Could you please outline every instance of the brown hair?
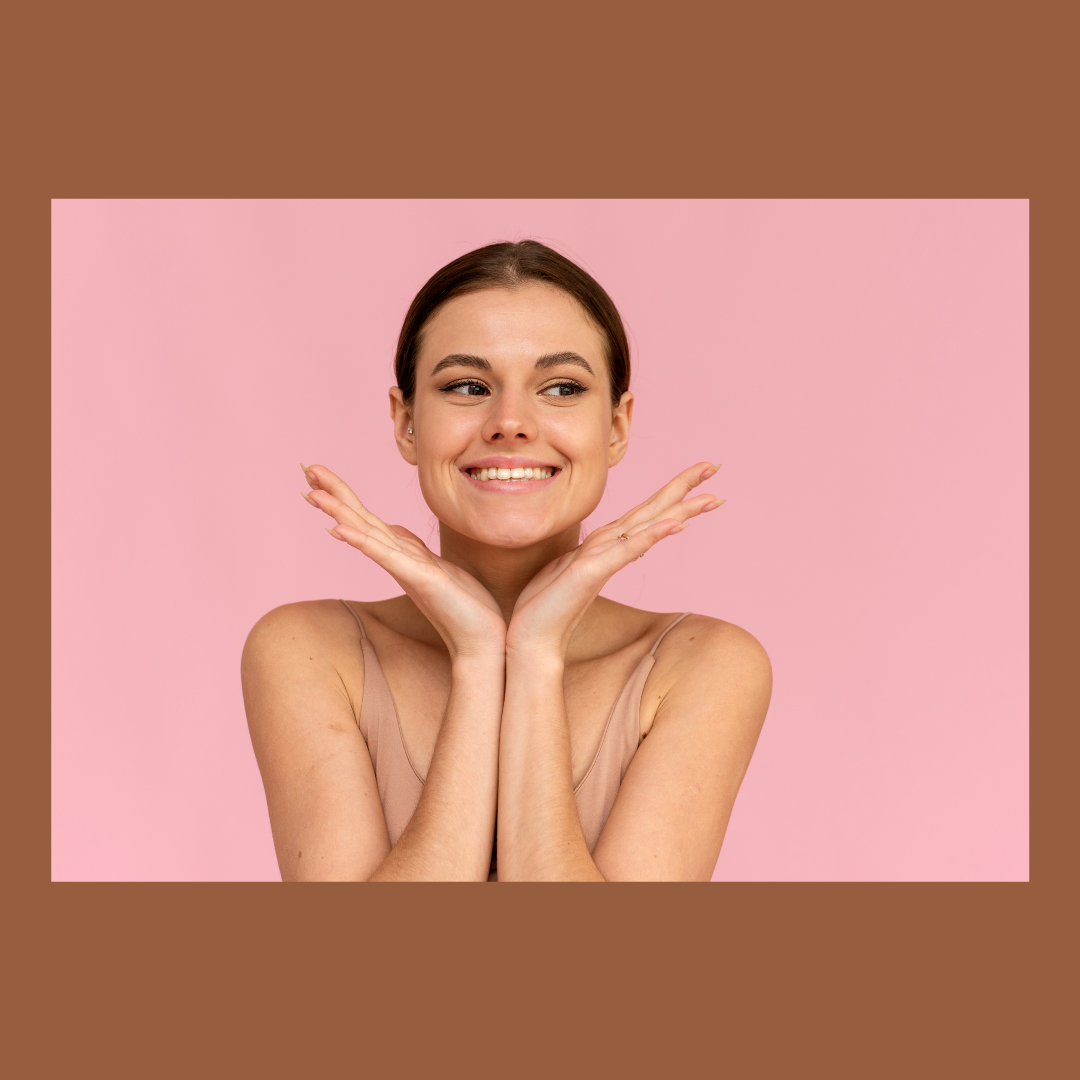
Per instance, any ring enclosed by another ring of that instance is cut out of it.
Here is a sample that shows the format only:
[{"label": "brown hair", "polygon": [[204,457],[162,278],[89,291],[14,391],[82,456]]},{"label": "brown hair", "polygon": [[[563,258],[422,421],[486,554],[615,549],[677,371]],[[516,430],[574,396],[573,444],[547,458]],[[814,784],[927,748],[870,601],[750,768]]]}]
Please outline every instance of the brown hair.
[{"label": "brown hair", "polygon": [[419,291],[407,312],[398,341],[395,362],[397,384],[407,402],[415,393],[416,359],[421,347],[423,329],[439,307],[455,297],[489,288],[516,288],[530,281],[540,281],[560,289],[575,298],[600,329],[605,339],[613,406],[618,404],[630,381],[630,359],[628,342],[620,315],[607,293],[590,275],[563,255],[535,240],[491,244],[463,255],[436,272]]}]

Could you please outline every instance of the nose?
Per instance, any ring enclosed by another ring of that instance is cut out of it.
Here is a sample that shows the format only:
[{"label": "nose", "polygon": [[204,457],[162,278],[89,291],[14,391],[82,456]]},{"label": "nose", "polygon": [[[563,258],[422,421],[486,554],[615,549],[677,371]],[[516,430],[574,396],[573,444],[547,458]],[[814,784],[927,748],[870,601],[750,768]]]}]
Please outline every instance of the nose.
[{"label": "nose", "polygon": [[533,441],[537,436],[537,425],[523,396],[505,391],[498,396],[494,408],[484,424],[482,436],[486,442],[503,444]]}]

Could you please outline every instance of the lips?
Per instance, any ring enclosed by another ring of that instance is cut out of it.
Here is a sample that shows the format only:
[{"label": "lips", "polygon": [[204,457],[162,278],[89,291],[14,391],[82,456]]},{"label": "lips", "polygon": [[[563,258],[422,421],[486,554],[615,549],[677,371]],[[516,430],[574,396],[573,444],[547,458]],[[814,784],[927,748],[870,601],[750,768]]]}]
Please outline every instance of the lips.
[{"label": "lips", "polygon": [[472,482],[489,490],[532,490],[544,483],[549,482],[562,471],[562,467],[537,460],[506,455],[483,458],[460,466],[460,472]]},{"label": "lips", "polygon": [[499,455],[476,460],[460,466],[460,471],[472,480],[481,484],[496,482],[496,486],[500,488],[533,482],[549,480],[562,471],[562,467],[538,460],[508,455]]}]

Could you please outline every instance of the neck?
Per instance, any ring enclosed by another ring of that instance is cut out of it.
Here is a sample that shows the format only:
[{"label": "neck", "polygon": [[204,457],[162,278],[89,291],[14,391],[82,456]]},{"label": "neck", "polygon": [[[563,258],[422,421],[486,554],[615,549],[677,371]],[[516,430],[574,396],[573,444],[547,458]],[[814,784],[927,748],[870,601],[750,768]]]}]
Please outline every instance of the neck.
[{"label": "neck", "polygon": [[536,544],[521,548],[505,548],[484,544],[458,533],[444,523],[440,523],[440,556],[466,571],[478,580],[491,594],[499,605],[505,620],[509,622],[519,595],[526,586],[546,564],[577,547],[580,542],[580,522]]}]

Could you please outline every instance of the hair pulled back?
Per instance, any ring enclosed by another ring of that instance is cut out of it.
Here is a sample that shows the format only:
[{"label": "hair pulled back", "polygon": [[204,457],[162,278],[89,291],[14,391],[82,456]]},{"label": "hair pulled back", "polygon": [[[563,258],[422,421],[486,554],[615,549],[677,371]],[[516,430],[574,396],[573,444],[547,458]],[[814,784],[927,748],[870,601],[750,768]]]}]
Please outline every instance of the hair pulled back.
[{"label": "hair pulled back", "polygon": [[407,402],[414,397],[416,382],[416,361],[421,347],[423,329],[438,308],[453,298],[488,288],[516,288],[532,281],[543,282],[564,291],[577,301],[601,330],[605,341],[613,406],[618,404],[630,381],[630,361],[628,341],[620,315],[607,293],[589,274],[558,252],[535,240],[495,243],[472,251],[454,260],[435,273],[419,291],[407,312],[399,337],[395,360],[395,374],[398,386]]}]

